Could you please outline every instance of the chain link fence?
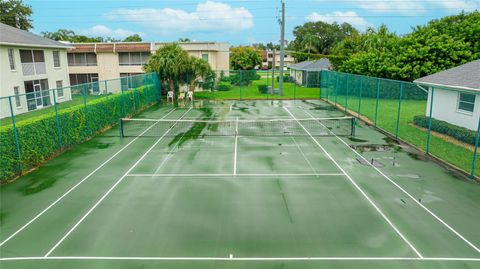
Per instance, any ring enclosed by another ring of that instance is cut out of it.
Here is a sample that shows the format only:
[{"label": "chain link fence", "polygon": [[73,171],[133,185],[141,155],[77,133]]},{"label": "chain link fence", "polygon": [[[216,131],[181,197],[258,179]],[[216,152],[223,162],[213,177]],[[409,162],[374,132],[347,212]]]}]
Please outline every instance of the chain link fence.
[{"label": "chain link fence", "polygon": [[161,88],[157,75],[153,73],[145,74],[111,80],[94,82],[67,87],[46,90],[36,87],[33,92],[4,97],[0,97],[0,154],[0,181],[11,179],[25,171],[37,166],[64,149],[83,142],[98,133],[118,123],[119,118],[129,117],[139,112],[160,100]]},{"label": "chain link fence", "polygon": [[[472,178],[480,176],[479,166],[480,161],[476,158],[480,133],[480,121],[475,131],[463,128],[435,119],[432,115],[432,109],[437,105],[434,98],[429,98],[432,94],[432,90],[425,89],[413,83],[350,74],[331,71],[322,71],[321,78],[322,98],[341,109],[374,126],[389,134],[393,137],[408,142],[424,152],[448,163],[470,174]],[[439,107],[443,105],[438,102]]]}]

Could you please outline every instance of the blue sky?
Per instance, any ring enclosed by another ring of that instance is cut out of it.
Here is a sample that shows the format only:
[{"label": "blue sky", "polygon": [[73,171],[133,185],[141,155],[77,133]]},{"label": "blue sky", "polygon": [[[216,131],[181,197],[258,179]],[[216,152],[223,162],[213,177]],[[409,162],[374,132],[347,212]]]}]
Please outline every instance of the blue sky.
[{"label": "blue sky", "polygon": [[[279,38],[279,26],[277,22],[280,10],[280,0],[205,0],[199,1],[187,0],[49,0],[24,0],[33,7],[34,32],[54,31],[60,28],[72,29],[79,33],[94,36],[107,36],[122,38],[133,33],[139,33],[145,41],[174,41],[181,37],[187,37],[196,41],[220,41],[229,42],[234,45],[256,42],[276,42]],[[408,33],[413,26],[424,24],[430,20],[457,13],[462,10],[471,11],[480,8],[480,0],[286,0],[286,39],[293,40],[292,29],[308,21],[347,22],[362,30],[369,26],[377,27],[383,23],[391,30],[399,34]]]}]

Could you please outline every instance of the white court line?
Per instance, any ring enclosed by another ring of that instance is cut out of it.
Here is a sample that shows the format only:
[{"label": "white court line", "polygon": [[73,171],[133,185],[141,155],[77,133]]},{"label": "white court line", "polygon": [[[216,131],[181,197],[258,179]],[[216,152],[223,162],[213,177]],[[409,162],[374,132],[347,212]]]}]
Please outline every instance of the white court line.
[{"label": "white court line", "polygon": [[237,173],[237,154],[238,136],[238,116],[236,119],[235,131],[235,135],[234,156],[234,167],[233,172],[234,170],[234,175],[238,174]]},{"label": "white court line", "polygon": [[[45,257],[48,257],[66,238],[73,232],[100,203],[107,197],[120,182],[138,165],[156,145],[171,131],[175,124],[173,124],[147,151],[131,166],[125,174],[117,180],[113,186],[90,208],[82,217],[64,236],[46,253]],[[180,118],[180,119],[189,112],[192,108],[190,107]]]},{"label": "white court line", "polygon": [[330,176],[344,176],[344,174],[334,173],[327,173],[323,174],[319,173],[315,173],[311,174],[130,174],[126,177],[235,177],[233,176],[242,177],[255,177],[253,176],[260,177],[294,177],[298,176],[307,177]]},{"label": "white court line", "polygon": [[[15,236],[27,227],[52,207],[56,205],[57,203],[74,190],[81,184],[102,168],[114,158],[128,147],[137,140],[140,138],[138,137],[131,141],[99,166],[94,170],[66,192],[42,211],[11,235],[0,243],[0,247],[6,243]],[[153,124],[148,128],[139,135],[142,135],[152,128],[157,124]],[[164,118],[177,109],[175,107],[162,118]]]},{"label": "white court line", "polygon": [[58,260],[88,260],[92,261],[97,260],[109,261],[107,260],[118,261],[134,261],[138,260],[149,261],[360,261],[432,261],[443,262],[441,261],[450,262],[480,262],[480,258],[458,257],[460,258],[448,257],[421,258],[419,257],[235,257],[231,255],[228,257],[127,257],[95,256],[61,256],[39,257],[20,257],[0,258],[0,261],[25,261]]},{"label": "white court line", "polygon": [[[329,158],[345,175],[349,180],[355,187],[369,202],[384,219],[395,231],[410,247],[416,254],[420,258],[424,257],[420,253],[399,230],[393,223],[380,209],[369,197],[358,184],[354,181],[352,177],[346,173],[346,172],[335,160],[317,140],[311,135],[311,138],[317,145]],[[297,123],[309,134],[311,133],[299,122]],[[284,109],[295,119],[295,116],[285,107]]]},{"label": "white court line", "polygon": [[[379,169],[373,165],[364,157],[354,149],[351,147],[342,139],[335,134],[332,134],[337,138],[350,149],[358,156],[363,159],[366,163],[374,169],[381,175],[385,178],[400,190],[418,205],[426,211],[438,221],[442,224],[461,239],[471,247],[475,250],[480,253],[480,248],[475,245],[468,240],[439,217],[425,206],[416,199],[409,193],[389,177],[385,174]],[[314,118],[308,111],[303,111],[311,117]]]}]

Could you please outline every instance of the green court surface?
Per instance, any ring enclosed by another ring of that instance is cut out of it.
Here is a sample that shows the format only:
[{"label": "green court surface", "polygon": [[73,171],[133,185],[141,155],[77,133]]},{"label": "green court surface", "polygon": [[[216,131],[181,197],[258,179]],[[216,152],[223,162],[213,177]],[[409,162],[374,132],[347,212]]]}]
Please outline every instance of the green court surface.
[{"label": "green court surface", "polygon": [[[0,268],[312,268],[480,268],[480,185],[461,178],[404,145],[397,145],[370,127],[357,123],[355,136],[315,135],[314,127],[303,123],[302,119],[346,116],[322,101],[311,101],[251,101],[199,102],[177,106],[157,105],[138,115],[138,119],[169,119],[170,124],[145,121],[143,136],[120,137],[118,129],[113,129],[59,156],[37,170],[1,188],[0,229]],[[188,132],[175,133],[174,126],[184,120],[235,121],[284,119],[277,124],[292,125],[303,134],[272,134],[258,125],[257,135],[241,136],[242,130],[236,130],[234,135],[201,135],[187,136]]]}]

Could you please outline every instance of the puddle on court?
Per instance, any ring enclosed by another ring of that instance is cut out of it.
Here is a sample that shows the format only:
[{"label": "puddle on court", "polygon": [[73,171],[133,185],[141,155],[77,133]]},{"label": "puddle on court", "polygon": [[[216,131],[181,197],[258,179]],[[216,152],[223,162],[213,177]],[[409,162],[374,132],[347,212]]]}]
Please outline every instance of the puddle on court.
[{"label": "puddle on court", "polygon": [[30,181],[26,186],[19,188],[19,191],[23,193],[25,195],[31,195],[42,191],[53,186],[57,180],[56,178],[48,177],[45,177],[41,178],[37,178],[34,180],[30,180]]}]

